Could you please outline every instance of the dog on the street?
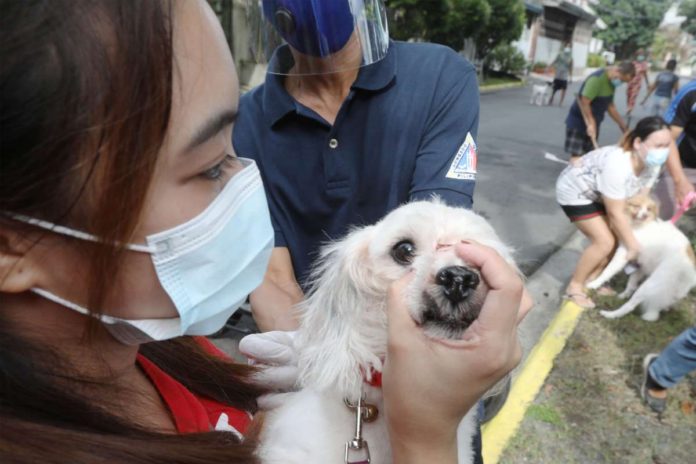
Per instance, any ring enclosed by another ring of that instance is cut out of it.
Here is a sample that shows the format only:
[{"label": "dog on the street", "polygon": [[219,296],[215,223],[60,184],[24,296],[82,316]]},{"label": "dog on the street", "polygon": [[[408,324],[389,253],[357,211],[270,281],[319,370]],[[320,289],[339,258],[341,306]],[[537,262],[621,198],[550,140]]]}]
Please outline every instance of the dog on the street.
[{"label": "dog on the street", "polygon": [[[599,311],[603,316],[612,319],[621,317],[633,311],[640,305],[642,309],[642,320],[655,321],[659,319],[660,313],[685,297],[696,284],[696,257],[688,239],[671,221],[663,221],[657,218],[657,203],[647,195],[641,194],[630,198],[627,202],[628,213],[632,219],[633,232],[641,247],[637,261],[638,267],[629,277],[625,290],[617,296],[630,299],[619,308],[612,311]],[[609,263],[600,275],[587,286],[591,289],[597,289],[608,281],[628,264],[626,247],[620,245]]]},{"label": "dog on the street", "polygon": [[532,88],[532,92],[530,100],[530,104],[541,106],[546,105],[550,97],[551,89],[551,82],[545,82],[541,83],[537,83],[533,84]]},{"label": "dog on the street", "polygon": [[[454,245],[463,240],[474,240],[497,250],[513,266],[511,251],[503,244],[487,221],[472,211],[448,206],[434,199],[406,204],[392,212],[377,224],[353,230],[344,238],[324,247],[311,276],[311,288],[305,301],[300,305],[301,321],[295,342],[300,372],[298,388],[282,406],[269,412],[263,421],[260,455],[264,463],[307,464],[339,464],[366,460],[368,452],[372,464],[392,463],[388,434],[382,410],[382,392],[376,380],[380,376],[387,349],[387,325],[386,304],[388,287],[413,269],[414,275],[407,297],[410,315],[428,336],[438,338],[458,338],[477,317],[489,288],[479,272],[455,254]],[[464,417],[458,428],[459,464],[472,463],[471,441],[475,430],[476,418],[473,410]],[[352,447],[348,444],[355,436],[358,400],[363,407],[362,436],[366,443],[364,447]]]}]

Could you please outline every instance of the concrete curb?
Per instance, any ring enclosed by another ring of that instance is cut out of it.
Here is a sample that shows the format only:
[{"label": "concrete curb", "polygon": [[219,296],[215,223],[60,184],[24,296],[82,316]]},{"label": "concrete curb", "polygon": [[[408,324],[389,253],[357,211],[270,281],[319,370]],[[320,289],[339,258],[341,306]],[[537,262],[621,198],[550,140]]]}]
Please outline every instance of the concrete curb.
[{"label": "concrete curb", "polygon": [[515,434],[524,418],[526,411],[538,394],[551,370],[556,358],[562,351],[568,339],[572,334],[584,310],[574,302],[566,301],[527,358],[522,368],[518,373],[512,384],[509,396],[504,406],[493,419],[482,427],[483,449],[484,462],[488,464],[497,464],[508,442]]},{"label": "concrete curb", "polygon": [[497,464],[510,439],[514,436],[525,415],[527,409],[534,400],[553,366],[554,361],[565,345],[567,340],[572,334],[583,309],[571,302],[563,302],[561,294],[574,269],[580,254],[584,248],[584,236],[577,230],[572,234],[564,245],[551,255],[528,280],[527,287],[535,302],[535,306],[520,326],[519,332],[524,358],[520,366],[513,374],[513,384],[506,403],[496,417],[482,427],[484,463],[489,464]]},{"label": "concrete curb", "polygon": [[525,80],[521,82],[509,83],[505,84],[501,84],[486,86],[481,86],[479,90],[480,94],[490,93],[501,90],[517,88],[524,87],[526,84]]}]

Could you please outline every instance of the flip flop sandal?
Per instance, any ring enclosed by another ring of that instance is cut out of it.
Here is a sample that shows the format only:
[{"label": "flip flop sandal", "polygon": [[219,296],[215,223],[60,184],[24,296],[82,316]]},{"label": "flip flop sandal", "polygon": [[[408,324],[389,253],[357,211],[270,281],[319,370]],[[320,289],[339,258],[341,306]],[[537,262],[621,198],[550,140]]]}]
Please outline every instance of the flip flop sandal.
[{"label": "flip flop sandal", "polygon": [[585,309],[594,309],[596,306],[594,302],[584,293],[567,293],[562,296],[566,300],[572,301],[572,302]]}]

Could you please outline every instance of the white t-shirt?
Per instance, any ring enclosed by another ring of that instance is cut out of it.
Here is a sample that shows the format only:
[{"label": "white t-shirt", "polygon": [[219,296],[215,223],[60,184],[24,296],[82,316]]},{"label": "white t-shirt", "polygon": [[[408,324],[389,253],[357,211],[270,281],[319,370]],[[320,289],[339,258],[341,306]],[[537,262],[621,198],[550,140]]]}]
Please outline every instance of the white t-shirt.
[{"label": "white t-shirt", "polygon": [[652,188],[660,171],[660,167],[651,168],[647,166],[638,177],[634,174],[630,152],[626,152],[619,146],[606,146],[588,153],[580,158],[579,166],[568,166],[560,175],[556,184],[556,193],[557,201],[562,205],[584,205],[602,201],[603,196],[612,199],[626,199],[637,194],[642,188]]}]

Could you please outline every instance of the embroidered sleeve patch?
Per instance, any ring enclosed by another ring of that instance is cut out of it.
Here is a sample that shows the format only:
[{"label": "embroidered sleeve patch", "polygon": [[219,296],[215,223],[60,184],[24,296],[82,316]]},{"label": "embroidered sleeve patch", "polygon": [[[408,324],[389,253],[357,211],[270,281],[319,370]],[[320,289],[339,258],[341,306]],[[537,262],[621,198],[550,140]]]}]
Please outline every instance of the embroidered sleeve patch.
[{"label": "embroidered sleeve patch", "polygon": [[477,148],[473,138],[469,132],[467,135],[463,143],[458,150],[446,175],[447,178],[462,180],[475,180],[476,176],[477,160]]}]

